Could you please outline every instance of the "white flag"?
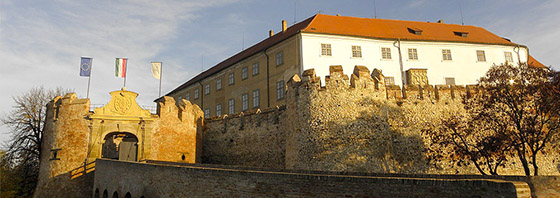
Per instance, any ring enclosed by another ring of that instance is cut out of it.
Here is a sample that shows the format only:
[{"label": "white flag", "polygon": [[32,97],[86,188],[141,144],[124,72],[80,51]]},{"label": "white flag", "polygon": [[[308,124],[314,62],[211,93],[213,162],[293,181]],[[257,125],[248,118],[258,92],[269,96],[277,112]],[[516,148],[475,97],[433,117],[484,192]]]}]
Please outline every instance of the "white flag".
[{"label": "white flag", "polygon": [[153,62],[151,63],[152,65],[152,69],[151,69],[153,77],[157,79],[160,79],[161,77],[161,69],[162,63],[160,62]]}]

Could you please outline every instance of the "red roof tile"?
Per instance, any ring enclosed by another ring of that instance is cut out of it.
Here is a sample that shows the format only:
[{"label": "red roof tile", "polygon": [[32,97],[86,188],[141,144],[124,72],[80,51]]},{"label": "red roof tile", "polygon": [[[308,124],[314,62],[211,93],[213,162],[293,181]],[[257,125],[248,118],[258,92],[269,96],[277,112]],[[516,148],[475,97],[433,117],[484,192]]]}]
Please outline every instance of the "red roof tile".
[{"label": "red roof tile", "polygon": [[542,68],[547,68],[547,66],[546,66],[535,59],[533,59],[535,58],[529,55],[528,63],[529,67]]},{"label": "red roof tile", "polygon": [[[478,43],[508,45],[517,45],[480,27],[451,24],[410,21],[380,19],[364,18],[341,16],[334,16],[321,14],[317,14],[309,26],[302,30],[302,32],[319,33],[342,35],[347,35],[371,38],[386,39],[416,40],[421,41],[440,41],[459,42]],[[417,35],[413,31],[421,30],[421,35]],[[467,33],[466,37],[462,37],[461,33]]]}]

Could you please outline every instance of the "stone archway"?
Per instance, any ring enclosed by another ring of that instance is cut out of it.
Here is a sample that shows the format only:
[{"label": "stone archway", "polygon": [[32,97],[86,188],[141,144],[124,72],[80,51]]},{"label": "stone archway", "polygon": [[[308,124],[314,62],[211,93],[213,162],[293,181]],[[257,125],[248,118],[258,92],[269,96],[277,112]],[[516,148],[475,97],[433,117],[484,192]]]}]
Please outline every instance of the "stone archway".
[{"label": "stone archway", "polygon": [[102,158],[106,158],[127,161],[137,161],[138,157],[137,158],[138,148],[138,138],[134,134],[126,132],[114,132],[107,134],[104,138],[104,142],[102,146]]}]

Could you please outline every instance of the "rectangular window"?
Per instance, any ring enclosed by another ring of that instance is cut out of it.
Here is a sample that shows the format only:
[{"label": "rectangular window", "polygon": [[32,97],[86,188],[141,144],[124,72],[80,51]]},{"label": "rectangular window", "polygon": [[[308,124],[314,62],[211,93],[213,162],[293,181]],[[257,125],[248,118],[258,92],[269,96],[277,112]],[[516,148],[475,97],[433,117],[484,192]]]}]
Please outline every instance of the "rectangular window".
[{"label": "rectangular window", "polygon": [[229,99],[228,104],[228,108],[229,114],[234,114],[235,112],[235,104],[234,99]]},{"label": "rectangular window", "polygon": [[408,59],[411,60],[418,60],[417,49],[415,48],[409,48],[408,51]]},{"label": "rectangular window", "polygon": [[362,56],[361,46],[352,46],[352,57],[357,58],[361,58]]},{"label": "rectangular window", "polygon": [[208,95],[210,92],[210,84],[206,84],[205,87],[205,95]]},{"label": "rectangular window", "polygon": [[248,77],[248,67],[244,67],[243,69],[242,67],[242,80],[249,78]]},{"label": "rectangular window", "polygon": [[455,85],[455,78],[453,77],[446,77],[445,80],[446,85]]},{"label": "rectangular window", "polygon": [[253,76],[259,74],[259,62],[255,62],[254,64],[253,62],[252,69],[252,74]]},{"label": "rectangular window", "polygon": [[258,88],[256,91],[255,89],[252,93],[253,105],[252,107],[254,108],[259,107],[260,103],[260,91]]},{"label": "rectangular window", "polygon": [[445,61],[451,61],[452,59],[451,50],[449,49],[442,49],[442,54],[444,62]]},{"label": "rectangular window", "polygon": [[235,84],[234,83],[234,73],[230,73],[229,76],[229,85]]},{"label": "rectangular window", "polygon": [[221,90],[222,88],[222,79],[220,78],[216,80],[216,90]]},{"label": "rectangular window", "polygon": [[394,77],[387,76],[386,78],[385,76],[384,82],[385,80],[385,85],[395,85],[395,81]]},{"label": "rectangular window", "polygon": [[200,90],[196,89],[194,91],[194,99],[198,99],[199,97],[199,91]]},{"label": "rectangular window", "polygon": [[382,48],[382,59],[392,59],[391,56],[391,49],[389,48]]},{"label": "rectangular window", "polygon": [[512,52],[504,52],[505,60],[507,63],[513,63],[513,61]]},{"label": "rectangular window", "polygon": [[221,104],[217,104],[216,107],[216,115],[219,116],[222,114],[222,105]]},{"label": "rectangular window", "polygon": [[204,117],[206,118],[210,117],[210,108],[206,108],[204,111]]},{"label": "rectangular window", "polygon": [[477,61],[480,62],[486,62],[485,53],[485,51],[483,50],[478,50],[476,51],[477,57]]},{"label": "rectangular window", "polygon": [[243,94],[241,98],[242,102],[242,111],[248,110],[249,104],[248,98],[248,94]]},{"label": "rectangular window", "polygon": [[276,66],[278,66],[283,64],[283,52],[280,52],[276,54]]},{"label": "rectangular window", "polygon": [[185,99],[190,101],[190,92],[187,92],[185,98]]},{"label": "rectangular window", "polygon": [[277,82],[277,100],[283,99],[285,96],[285,90],[284,92],[285,88],[284,82],[285,81],[281,80]]},{"label": "rectangular window", "polygon": [[326,44],[322,43],[321,46],[321,55],[324,56],[332,56],[331,44]]}]

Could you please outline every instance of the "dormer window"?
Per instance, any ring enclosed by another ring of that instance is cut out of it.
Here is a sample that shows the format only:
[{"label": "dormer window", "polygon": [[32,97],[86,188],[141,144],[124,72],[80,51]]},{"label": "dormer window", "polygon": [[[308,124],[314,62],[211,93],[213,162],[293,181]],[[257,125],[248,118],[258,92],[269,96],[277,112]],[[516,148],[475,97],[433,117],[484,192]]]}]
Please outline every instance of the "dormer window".
[{"label": "dormer window", "polygon": [[465,37],[465,39],[468,35],[468,32],[460,32],[454,31],[454,34],[457,36]]},{"label": "dormer window", "polygon": [[409,28],[407,28],[409,32],[416,35],[420,35],[422,34],[422,30],[421,29],[408,27]]}]

